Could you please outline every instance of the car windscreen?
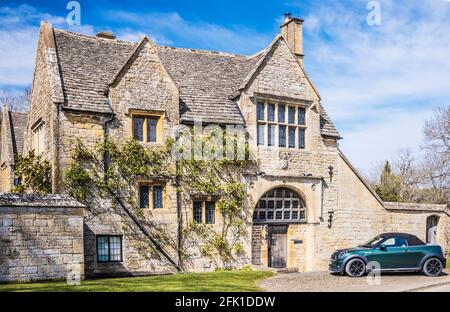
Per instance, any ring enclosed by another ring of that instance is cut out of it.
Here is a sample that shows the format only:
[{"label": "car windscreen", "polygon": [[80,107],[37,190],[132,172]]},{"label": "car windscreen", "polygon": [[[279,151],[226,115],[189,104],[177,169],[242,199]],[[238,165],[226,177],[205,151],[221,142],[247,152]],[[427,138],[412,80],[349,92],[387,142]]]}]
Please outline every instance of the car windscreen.
[{"label": "car windscreen", "polygon": [[379,243],[384,240],[384,237],[382,236],[378,236],[368,241],[364,244],[363,244],[359,246],[364,247],[371,248],[375,246]]}]

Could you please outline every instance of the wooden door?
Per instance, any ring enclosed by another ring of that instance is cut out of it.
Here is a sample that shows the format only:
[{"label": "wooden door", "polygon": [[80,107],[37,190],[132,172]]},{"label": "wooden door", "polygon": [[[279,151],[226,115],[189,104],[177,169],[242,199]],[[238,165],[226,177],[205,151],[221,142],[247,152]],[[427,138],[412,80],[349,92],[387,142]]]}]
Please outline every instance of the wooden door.
[{"label": "wooden door", "polygon": [[436,244],[437,232],[438,221],[438,217],[436,216],[431,216],[427,218],[427,243],[434,244]]},{"label": "wooden door", "polygon": [[269,266],[275,268],[287,268],[287,226],[270,226],[269,229]]}]

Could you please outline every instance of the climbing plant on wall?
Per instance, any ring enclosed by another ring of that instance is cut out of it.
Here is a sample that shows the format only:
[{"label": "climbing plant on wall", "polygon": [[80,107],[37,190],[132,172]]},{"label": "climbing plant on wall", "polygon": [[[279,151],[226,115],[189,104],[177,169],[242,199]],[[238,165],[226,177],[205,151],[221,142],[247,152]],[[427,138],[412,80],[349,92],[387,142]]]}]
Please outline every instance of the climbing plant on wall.
[{"label": "climbing plant on wall", "polygon": [[[89,148],[80,141],[75,142],[71,155],[72,161],[64,174],[64,187],[68,193],[87,206],[93,215],[100,215],[112,208],[118,213],[123,214],[127,221],[123,226],[126,231],[134,233],[140,232],[145,234],[148,249],[143,251],[157,255],[178,269],[183,269],[173,258],[174,250],[188,264],[191,255],[198,252],[220,266],[229,266],[235,257],[241,255],[243,251],[241,239],[245,236],[245,185],[242,181],[242,173],[249,167],[250,161],[235,158],[206,160],[190,158],[177,160],[173,157],[174,141],[170,138],[162,145],[145,146],[134,140],[121,143],[110,139]],[[185,216],[190,207],[190,195],[213,195],[219,198],[217,204],[222,220],[219,232],[208,225],[192,223],[190,219],[178,220],[184,224],[181,232],[182,236],[180,240],[169,233],[164,225],[149,217],[145,217],[138,204],[136,185],[136,179],[162,180],[172,184],[180,195]],[[202,146],[211,146],[210,137],[202,137]]]},{"label": "climbing plant on wall", "polygon": [[18,155],[15,159],[14,169],[16,177],[20,177],[21,183],[13,188],[13,192],[20,193],[29,192],[33,193],[46,194],[51,193],[52,189],[51,180],[51,164],[40,155],[36,155],[34,151],[31,151],[25,156]]}]

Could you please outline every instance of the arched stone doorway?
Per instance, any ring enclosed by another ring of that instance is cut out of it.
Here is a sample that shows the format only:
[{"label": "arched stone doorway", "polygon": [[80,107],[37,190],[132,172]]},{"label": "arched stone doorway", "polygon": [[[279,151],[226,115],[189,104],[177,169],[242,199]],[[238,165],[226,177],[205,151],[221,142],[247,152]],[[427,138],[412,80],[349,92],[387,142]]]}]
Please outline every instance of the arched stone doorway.
[{"label": "arched stone doorway", "polygon": [[[261,249],[267,245],[267,266],[275,268],[287,268],[288,246],[288,229],[290,224],[306,223],[306,205],[304,199],[296,192],[291,189],[284,187],[279,187],[271,190],[264,194],[257,202],[253,215],[252,255],[254,264],[261,264],[261,255],[266,251]],[[264,231],[268,236],[262,237]]]},{"label": "arched stone doorway", "polygon": [[439,220],[439,216],[433,215],[434,216],[430,216],[427,218],[426,227],[426,242],[432,244],[436,244],[437,242],[437,229]]}]

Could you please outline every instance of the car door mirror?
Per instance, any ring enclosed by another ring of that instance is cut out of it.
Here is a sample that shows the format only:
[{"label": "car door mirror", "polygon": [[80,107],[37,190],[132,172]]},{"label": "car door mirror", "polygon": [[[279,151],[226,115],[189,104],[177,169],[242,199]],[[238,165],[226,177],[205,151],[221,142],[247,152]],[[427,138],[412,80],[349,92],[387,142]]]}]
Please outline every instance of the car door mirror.
[{"label": "car door mirror", "polygon": [[379,249],[382,251],[386,251],[387,249],[388,248],[384,245],[381,245]]}]

